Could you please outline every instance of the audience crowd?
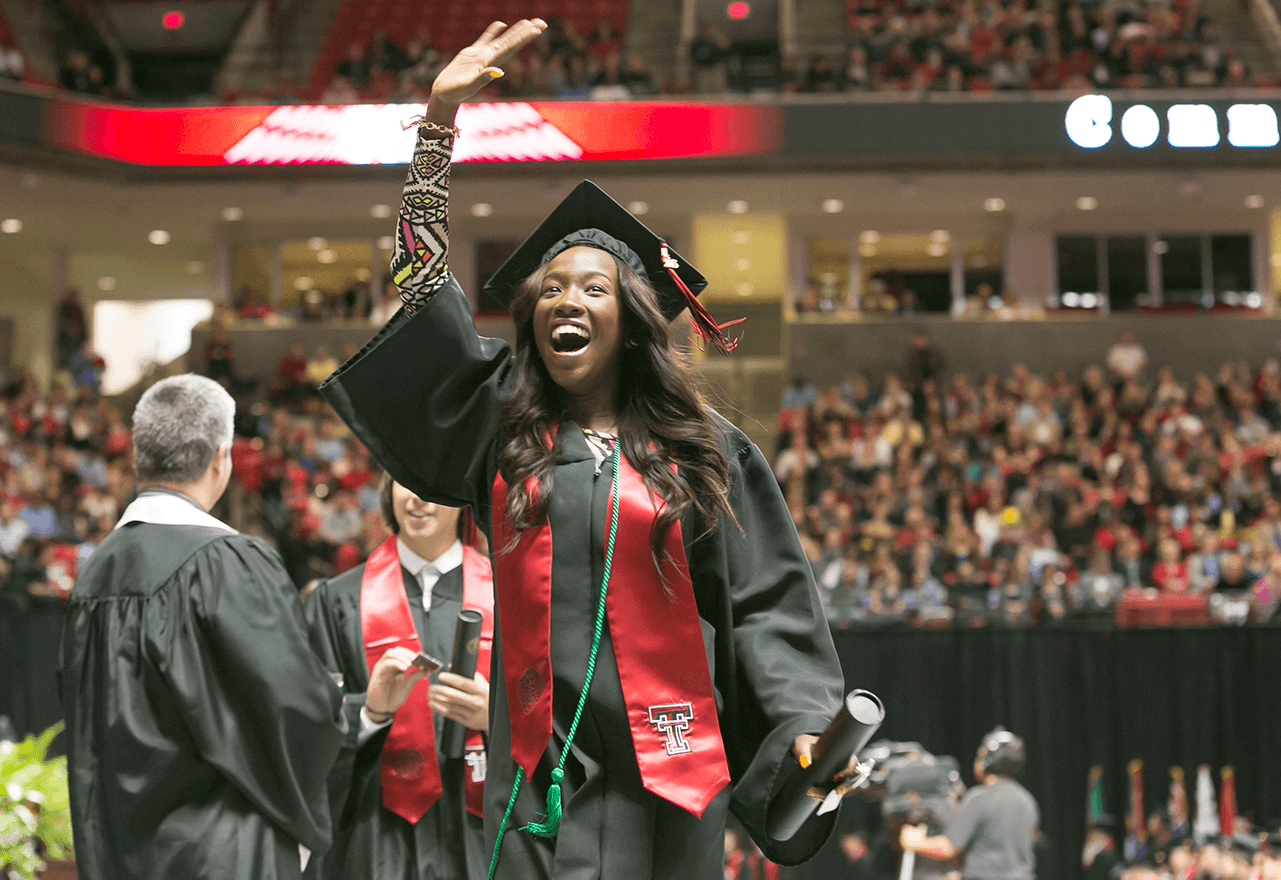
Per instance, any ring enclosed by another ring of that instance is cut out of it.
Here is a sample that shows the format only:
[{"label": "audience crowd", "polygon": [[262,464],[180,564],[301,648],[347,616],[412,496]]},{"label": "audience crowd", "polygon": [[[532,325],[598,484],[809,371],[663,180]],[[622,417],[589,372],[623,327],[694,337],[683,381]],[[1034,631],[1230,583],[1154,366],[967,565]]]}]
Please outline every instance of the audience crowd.
[{"label": "audience crowd", "polygon": [[[1275,82],[1250,70],[1211,23],[1199,0],[1106,0],[1098,2],[1027,0],[846,0],[846,52],[839,57],[822,54],[788,57],[754,44],[736,44],[710,26],[702,27],[688,48],[688,71],[654,70],[640,53],[628,50],[619,29],[624,25],[603,14],[591,30],[583,33],[571,18],[552,17],[545,40],[506,66],[506,75],[481,94],[495,101],[518,98],[622,100],[661,94],[880,92],[975,92],[1017,90],[1268,86]],[[222,101],[290,103],[422,102],[447,58],[425,29],[409,36],[379,30],[370,39],[349,44],[328,83],[317,93],[286,77],[256,93],[229,92],[219,96]],[[58,83],[72,91],[120,98],[100,64],[79,47],[65,52]],[[23,79],[25,63],[16,47],[0,47],[0,77]]]},{"label": "audience crowd", "polygon": [[1092,365],[1081,377],[1036,375],[1015,363],[1006,375],[945,375],[942,355],[923,336],[916,339],[902,370],[873,383],[867,375],[853,373],[840,385],[817,390],[798,378],[784,392],[774,468],[814,569],[828,614],[837,625],[1065,625],[1169,613],[1179,622],[1269,620],[1281,588],[1281,366],[1272,359],[1253,374],[1242,364],[1225,364],[1213,378],[1200,373],[1189,383],[1179,382],[1168,365],[1149,372],[1143,347],[1126,336],[1109,350],[1106,366]]},{"label": "audience crowd", "polygon": [[[1281,588],[1281,365],[1272,359],[1255,372],[1236,362],[1181,383],[1168,365],[1151,370],[1143,347],[1126,335],[1081,376],[1033,374],[1017,363],[1004,375],[948,374],[942,353],[918,335],[901,370],[876,379],[854,372],[841,385],[818,389],[797,378],[782,395],[774,469],[814,570],[824,605],[835,626],[1010,626],[1140,622],[1146,609],[1174,608],[1176,623],[1269,621]],[[238,398],[234,480],[216,512],[240,530],[262,535],[278,546],[298,587],[358,563],[386,537],[378,506],[379,468],[314,390],[339,363],[337,352],[290,347],[270,384],[237,380],[230,335],[216,332],[197,360],[198,367],[228,385]],[[57,384],[46,394],[21,370],[0,395],[0,567],[9,604],[66,594],[82,561],[108,533],[133,492],[126,405],[99,398],[94,371],[82,369],[88,346],[75,347],[74,302],[67,302],[67,364],[81,363],[81,378]]]},{"label": "audience crowd", "polygon": [[1174,0],[1170,3],[1123,0],[1049,2],[1045,0],[956,0],[949,2],[846,0],[850,48],[842,64],[816,57],[791,86],[802,91],[986,91],[990,90],[1214,87],[1242,87],[1260,84],[1212,25],[1198,0]]}]

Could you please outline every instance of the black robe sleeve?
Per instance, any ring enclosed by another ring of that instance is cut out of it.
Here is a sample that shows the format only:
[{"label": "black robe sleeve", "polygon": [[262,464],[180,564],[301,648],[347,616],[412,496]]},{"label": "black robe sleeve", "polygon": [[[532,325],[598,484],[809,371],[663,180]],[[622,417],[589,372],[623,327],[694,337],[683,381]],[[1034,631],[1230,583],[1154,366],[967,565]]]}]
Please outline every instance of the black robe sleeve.
[{"label": "black robe sleeve", "polygon": [[402,311],[360,351],[319,387],[323,395],[394,479],[423,499],[452,506],[472,505],[477,512],[477,525],[488,531],[489,498],[495,471],[493,448],[504,384],[511,370],[511,350],[503,340],[478,337],[468,301],[453,276],[411,316]]},{"label": "black robe sleeve", "polygon": [[[789,512],[769,466],[758,449],[736,429],[728,427],[732,483],[729,501],[742,529],[723,519],[714,535],[692,542],[691,572],[703,617],[730,631],[716,634],[715,682],[725,702],[722,729],[730,771],[735,781],[730,808],[772,862],[794,865],[811,857],[825,842],[835,824],[837,812],[810,819],[790,841],[772,840],[766,832],[769,801],[796,764],[790,746],[799,734],[820,734],[841,706],[843,676],[813,578]],[[708,607],[719,599],[721,608]]]},{"label": "black robe sleeve", "polygon": [[276,553],[257,540],[238,536],[216,543],[193,559],[192,632],[165,625],[170,611],[157,602],[147,610],[156,617],[148,631],[156,634],[156,664],[165,676],[191,736],[205,761],[214,766],[267,818],[308,849],[322,853],[330,844],[331,828],[328,806],[315,794],[325,791],[325,780],[340,743],[340,693],[312,653],[306,650],[307,636],[297,593]]}]

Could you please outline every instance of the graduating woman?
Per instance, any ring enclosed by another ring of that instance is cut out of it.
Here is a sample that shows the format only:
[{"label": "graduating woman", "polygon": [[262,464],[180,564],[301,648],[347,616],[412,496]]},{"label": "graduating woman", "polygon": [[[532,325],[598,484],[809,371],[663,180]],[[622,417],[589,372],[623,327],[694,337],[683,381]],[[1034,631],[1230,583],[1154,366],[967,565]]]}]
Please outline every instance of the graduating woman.
[{"label": "graduating woman", "polygon": [[809,859],[830,833],[836,813],[814,817],[788,841],[772,839],[767,818],[772,796],[840,706],[843,679],[810,570],[772,471],[754,444],[702,401],[688,367],[669,341],[668,322],[688,307],[706,338],[725,349],[733,348],[694,297],[707,281],[618,204],[586,180],[553,212],[486,285],[487,292],[510,305],[518,336],[515,347],[476,334],[468,300],[447,268],[447,196],[455,112],[545,27],[538,19],[507,27],[497,22],[444,69],[435,82],[404,191],[391,270],[406,305],[376,337],[322,386],[323,393],[394,478],[423,499],[475,509],[493,548],[496,608],[485,823],[493,877],[722,877],[724,823],[731,810],[773,861],[789,864]]}]

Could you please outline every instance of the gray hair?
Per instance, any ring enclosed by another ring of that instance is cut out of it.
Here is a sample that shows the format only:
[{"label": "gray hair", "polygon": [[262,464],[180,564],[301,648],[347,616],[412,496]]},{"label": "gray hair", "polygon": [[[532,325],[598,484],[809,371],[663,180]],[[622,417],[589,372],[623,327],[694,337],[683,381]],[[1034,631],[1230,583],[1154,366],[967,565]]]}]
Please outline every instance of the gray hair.
[{"label": "gray hair", "polygon": [[210,379],[192,374],[183,374],[161,380],[147,390],[138,402],[133,415],[134,469],[138,482],[158,482],[182,485],[196,481],[204,474],[219,447],[230,443],[233,436],[234,400],[222,386]]}]

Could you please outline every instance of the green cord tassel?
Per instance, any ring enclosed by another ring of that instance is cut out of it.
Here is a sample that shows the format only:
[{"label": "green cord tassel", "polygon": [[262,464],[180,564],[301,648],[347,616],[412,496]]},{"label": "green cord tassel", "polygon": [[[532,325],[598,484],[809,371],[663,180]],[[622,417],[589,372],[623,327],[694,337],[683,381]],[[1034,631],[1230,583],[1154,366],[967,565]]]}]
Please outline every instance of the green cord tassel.
[{"label": "green cord tassel", "polygon": [[521,829],[536,836],[549,839],[557,836],[562,813],[560,784],[563,780],[564,776],[563,770],[555,767],[551,772],[552,783],[547,791],[547,808],[543,823],[529,823]]}]

